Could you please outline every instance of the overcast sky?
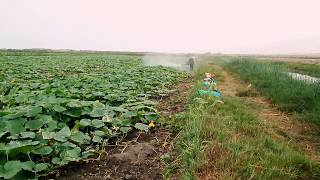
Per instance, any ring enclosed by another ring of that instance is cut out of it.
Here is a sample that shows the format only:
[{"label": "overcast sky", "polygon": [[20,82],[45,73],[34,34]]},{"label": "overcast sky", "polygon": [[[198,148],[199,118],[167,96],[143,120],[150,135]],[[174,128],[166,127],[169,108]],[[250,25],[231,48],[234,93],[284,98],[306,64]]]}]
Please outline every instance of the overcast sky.
[{"label": "overcast sky", "polygon": [[236,53],[320,53],[320,0],[314,0],[20,0],[0,0],[0,48],[43,48],[66,49],[114,50],[125,51],[151,51],[174,52],[209,52]]}]

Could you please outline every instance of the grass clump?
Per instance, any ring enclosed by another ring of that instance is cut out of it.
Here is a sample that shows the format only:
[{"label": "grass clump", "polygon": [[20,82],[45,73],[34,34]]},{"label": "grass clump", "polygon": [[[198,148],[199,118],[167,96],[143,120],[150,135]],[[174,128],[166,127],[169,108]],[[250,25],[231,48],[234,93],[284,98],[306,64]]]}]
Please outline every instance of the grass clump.
[{"label": "grass clump", "polygon": [[296,113],[303,119],[307,121],[311,121],[319,125],[320,125],[320,98],[319,94],[320,90],[320,83],[308,83],[304,81],[292,79],[287,73],[290,69],[285,68],[281,65],[277,64],[270,64],[253,61],[245,60],[236,60],[226,64],[226,67],[239,75],[243,79],[248,81],[252,83],[260,93],[268,98],[282,110],[289,112]]}]

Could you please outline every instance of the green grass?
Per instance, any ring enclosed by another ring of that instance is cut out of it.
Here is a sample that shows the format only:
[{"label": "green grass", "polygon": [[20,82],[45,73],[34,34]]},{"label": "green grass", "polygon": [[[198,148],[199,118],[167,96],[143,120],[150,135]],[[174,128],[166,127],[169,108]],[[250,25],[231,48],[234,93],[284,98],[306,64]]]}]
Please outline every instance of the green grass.
[{"label": "green grass", "polygon": [[[195,76],[195,85],[191,93],[187,109],[173,118],[173,122],[179,130],[178,137],[174,142],[175,146],[176,160],[166,160],[165,179],[176,173],[179,178],[186,179],[197,179],[202,178],[202,173],[209,172],[225,179],[313,179],[320,178],[320,168],[318,163],[311,160],[298,150],[295,145],[281,140],[273,139],[273,132],[268,124],[258,118],[255,114],[240,98],[232,97],[223,97],[224,104],[220,103],[215,99],[208,97],[200,98],[196,97],[196,91],[199,87],[199,81],[203,72],[212,71],[212,67],[206,66],[200,67]],[[218,72],[218,78],[222,80],[221,74],[215,68],[214,72]]]},{"label": "green grass", "polygon": [[320,90],[320,84],[315,84],[307,83],[303,81],[295,80],[288,76],[285,72],[287,72],[290,70],[278,64],[259,63],[261,62],[246,60],[236,60],[230,62],[225,65],[228,69],[236,73],[243,79],[252,83],[260,93],[268,98],[282,110],[293,113],[297,113],[300,118],[309,121],[313,122],[320,125],[320,98],[319,94]]}]

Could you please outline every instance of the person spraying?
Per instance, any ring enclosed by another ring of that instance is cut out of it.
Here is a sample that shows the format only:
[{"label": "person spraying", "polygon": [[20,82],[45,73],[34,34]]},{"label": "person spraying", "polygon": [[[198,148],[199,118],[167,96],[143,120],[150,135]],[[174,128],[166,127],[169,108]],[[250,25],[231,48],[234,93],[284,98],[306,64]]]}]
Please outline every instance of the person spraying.
[{"label": "person spraying", "polygon": [[188,61],[190,71],[193,71],[195,62],[195,57],[190,57]]}]

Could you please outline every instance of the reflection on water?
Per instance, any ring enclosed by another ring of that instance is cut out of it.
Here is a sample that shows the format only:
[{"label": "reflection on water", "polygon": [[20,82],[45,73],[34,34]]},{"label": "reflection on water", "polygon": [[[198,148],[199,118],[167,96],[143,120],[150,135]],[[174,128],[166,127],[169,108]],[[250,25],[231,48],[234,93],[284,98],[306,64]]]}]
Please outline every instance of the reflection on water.
[{"label": "reflection on water", "polygon": [[293,79],[300,80],[310,83],[315,83],[320,82],[320,78],[318,78],[310,76],[297,73],[289,72],[288,71],[289,76],[293,78]]}]

